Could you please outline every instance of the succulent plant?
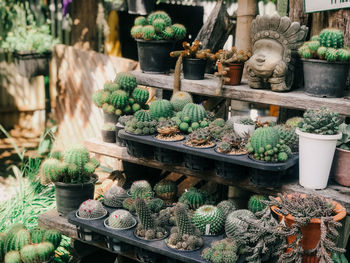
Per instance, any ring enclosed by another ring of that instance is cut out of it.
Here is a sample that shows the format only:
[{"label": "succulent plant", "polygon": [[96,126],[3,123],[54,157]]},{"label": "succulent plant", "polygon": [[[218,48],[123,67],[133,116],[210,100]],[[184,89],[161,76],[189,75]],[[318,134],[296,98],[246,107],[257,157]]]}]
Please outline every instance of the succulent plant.
[{"label": "succulent plant", "polygon": [[172,25],[172,29],[174,30],[174,39],[176,40],[180,40],[184,38],[185,38],[187,31],[184,25],[176,23]]},{"label": "succulent plant", "polygon": [[125,130],[130,133],[132,133],[138,135],[148,135],[153,134],[157,131],[156,130],[157,121],[153,120],[147,121],[138,120],[137,118],[143,119],[148,119],[148,113],[144,111],[140,110],[142,111],[136,112],[137,113],[142,112],[142,114],[138,114],[133,118],[126,123]]},{"label": "succulent plant", "polygon": [[136,77],[131,74],[132,73],[124,72],[119,72],[118,74],[117,72],[114,82],[120,85],[121,89],[125,91],[130,94],[137,86],[137,82]]},{"label": "succulent plant", "polygon": [[199,128],[194,131],[187,137],[186,144],[191,145],[189,146],[197,147],[206,146],[211,144],[211,137],[210,130],[207,128]]},{"label": "succulent plant", "polygon": [[93,219],[101,217],[105,215],[106,213],[106,211],[100,201],[90,199],[85,201],[80,205],[78,212],[78,215],[83,218],[88,219]]},{"label": "succulent plant", "polygon": [[142,26],[147,24],[148,23],[146,18],[142,16],[137,16],[139,17],[136,17],[134,21],[134,25],[139,26],[141,25]]},{"label": "succulent plant", "polygon": [[34,244],[41,243],[43,241],[43,237],[46,231],[47,230],[39,228],[35,228],[31,230],[30,229],[31,242]]},{"label": "succulent plant", "polygon": [[20,249],[21,260],[22,258],[23,263],[33,263],[37,262],[38,258],[36,257],[38,257],[36,249],[36,245],[33,245],[29,244],[24,246]]},{"label": "succulent plant", "polygon": [[128,197],[127,192],[127,191],[122,188],[122,187],[114,185],[108,189],[104,195],[104,204],[111,207],[121,207],[123,203],[124,200]]},{"label": "succulent plant", "polygon": [[338,113],[335,113],[324,107],[314,110],[309,109],[304,113],[303,120],[299,125],[300,130],[307,133],[311,133],[325,135],[332,135],[337,134],[339,129],[339,125],[341,124],[341,120]]},{"label": "succulent plant", "polygon": [[225,223],[225,232],[228,238],[229,237],[234,237],[238,236],[248,230],[249,224],[245,221],[241,219],[243,218],[256,219],[256,217],[251,211],[243,209],[242,209],[231,212],[227,217]]},{"label": "succulent plant", "polygon": [[303,118],[301,117],[291,117],[293,118],[289,118],[285,123],[285,125],[292,127],[298,127],[300,122],[304,121],[303,120]]},{"label": "succulent plant", "polygon": [[115,210],[113,213],[112,212],[108,218],[108,226],[114,228],[118,229],[122,229],[129,228],[133,226],[135,222],[135,220],[129,211],[118,209],[119,210]]},{"label": "succulent plant", "polygon": [[168,202],[172,202],[175,198],[177,194],[177,185],[175,182],[168,180],[161,180],[161,181],[157,183],[154,187],[154,191],[158,197]]},{"label": "succulent plant", "polygon": [[52,243],[48,242],[43,242],[36,245],[36,250],[37,254],[38,262],[45,262],[50,260],[54,255],[55,249]]},{"label": "succulent plant", "polygon": [[337,29],[331,28],[326,28],[328,29],[323,29],[319,35],[319,40],[321,45],[323,46],[337,49],[338,48],[343,48],[344,46],[344,35],[342,31]]},{"label": "succulent plant", "polygon": [[0,262],[3,262],[4,261],[5,251],[6,244],[7,234],[5,232],[1,232],[3,233],[0,233]]},{"label": "succulent plant", "polygon": [[222,153],[230,154],[230,153],[234,152],[243,153],[246,151],[245,148],[248,142],[248,138],[246,137],[240,137],[236,136],[234,132],[229,130],[227,130],[223,132],[223,134],[221,138],[221,142],[218,143],[217,149]]},{"label": "succulent plant", "polygon": [[41,176],[43,180],[43,181],[56,182],[60,180],[66,171],[66,166],[60,161],[54,158],[47,158],[43,163],[41,167]]},{"label": "succulent plant", "polygon": [[133,213],[135,212],[135,208],[134,199],[132,198],[128,198],[124,199],[124,200],[122,204],[123,208],[127,209],[128,210]]},{"label": "succulent plant", "polygon": [[158,19],[162,19],[164,21],[165,25],[166,26],[170,26],[172,23],[172,21],[170,17],[166,12],[158,10],[159,11],[155,11],[148,15],[147,20],[148,24],[153,25],[154,21]]},{"label": "succulent plant", "polygon": [[203,259],[209,262],[216,263],[234,263],[238,261],[239,255],[239,246],[234,239],[232,239],[226,238],[226,239],[215,241],[211,244],[211,247],[209,247],[203,250],[201,256]]},{"label": "succulent plant", "polygon": [[31,238],[30,233],[27,229],[23,228],[15,230],[12,231],[14,232],[8,233],[5,246],[5,252],[10,252],[8,251],[14,250],[19,251],[23,246],[28,244],[31,242]]},{"label": "succulent plant", "polygon": [[162,208],[163,208],[165,203],[164,202],[162,199],[158,198],[153,198],[145,200],[146,204],[151,211],[151,212],[155,213],[159,213]]},{"label": "succulent plant", "polygon": [[132,94],[132,96],[135,100],[135,101],[141,105],[143,105],[147,103],[149,97],[149,93],[147,89],[145,88],[135,88]]},{"label": "succulent plant", "polygon": [[234,201],[230,200],[224,200],[220,202],[219,202],[217,206],[218,209],[221,209],[225,217],[225,219],[228,215],[230,213],[236,210],[237,210],[237,206]]},{"label": "succulent plant", "polygon": [[111,105],[113,105],[115,109],[122,109],[126,106],[128,105],[128,97],[127,93],[123,90],[117,90],[112,93],[110,97],[110,101]]},{"label": "succulent plant", "polygon": [[5,263],[20,263],[22,262],[21,257],[19,251],[11,251],[7,253],[6,254],[4,260]]},{"label": "succulent plant", "polygon": [[169,100],[162,99],[161,100],[157,100],[152,102],[150,105],[150,109],[149,111],[152,117],[152,118],[157,119],[162,118],[160,117],[167,118],[172,117],[173,115],[173,107]]},{"label": "succulent plant", "polygon": [[134,181],[131,186],[130,191],[131,196],[135,199],[136,198],[140,197],[141,198],[148,198],[152,197],[153,194],[151,185],[145,180],[141,180],[137,181]]},{"label": "succulent plant", "polygon": [[44,233],[43,240],[44,241],[46,241],[52,243],[55,249],[60,245],[62,238],[61,234],[58,231],[54,230],[48,230]]},{"label": "succulent plant", "polygon": [[165,119],[167,120],[162,120],[158,122],[157,129],[158,133],[163,136],[166,136],[170,137],[175,135],[180,132],[180,131],[176,122],[177,121],[175,121],[171,119]]},{"label": "succulent plant", "polygon": [[196,227],[200,230],[202,234],[213,235],[219,234],[223,229],[225,222],[225,216],[222,210],[212,205],[203,205],[197,209],[193,215],[192,220],[192,221]]},{"label": "succulent plant", "polygon": [[193,187],[183,193],[179,199],[179,202],[184,204],[188,205],[189,208],[194,210],[205,204],[210,203],[208,194]]},{"label": "succulent plant", "polygon": [[338,147],[345,150],[350,150],[350,125],[343,123],[339,126],[339,132],[343,133],[342,134],[342,138],[337,141],[337,147]]},{"label": "succulent plant", "polygon": [[337,59],[341,62],[349,62],[350,60],[350,51],[348,47],[348,49],[342,48],[337,50]]},{"label": "succulent plant", "polygon": [[186,104],[193,103],[193,101],[192,96],[188,93],[183,91],[179,91],[172,95],[171,99],[170,100],[171,104],[172,104],[175,111],[178,112],[182,111]]},{"label": "succulent plant", "polygon": [[[204,60],[211,57],[213,54],[209,53],[211,52],[210,49],[200,49],[202,45],[200,41],[196,40],[190,45],[188,42],[184,41],[182,44],[182,48],[183,46],[184,50],[176,51],[172,51],[170,54],[171,58],[172,57],[191,58],[204,59]],[[175,30],[174,30],[175,32],[177,31]]]},{"label": "succulent plant", "polygon": [[198,123],[206,118],[207,118],[207,114],[203,106],[201,105],[196,104],[192,103],[189,103],[184,106],[184,107],[181,114],[181,120],[184,121],[188,118],[189,118],[189,121]]},{"label": "succulent plant", "polygon": [[252,119],[248,118],[241,118],[236,122],[243,125],[255,125],[255,123]]},{"label": "succulent plant", "polygon": [[118,119],[118,121],[119,123],[124,126],[126,125],[126,121],[127,122],[133,118],[133,116],[131,115],[124,115],[122,116]]},{"label": "succulent plant", "polygon": [[290,148],[292,152],[298,152],[299,144],[299,136],[298,136],[295,131],[297,129],[294,127],[289,126],[285,125],[278,125],[273,127],[278,130],[280,140],[281,140]]},{"label": "succulent plant", "polygon": [[248,209],[255,214],[256,213],[262,211],[266,206],[265,204],[260,201],[263,200],[267,200],[269,199],[265,196],[261,195],[252,195],[249,200],[248,203]]},{"label": "succulent plant", "polygon": [[143,26],[141,35],[144,40],[153,40],[155,37],[156,32],[154,26],[152,25],[146,25],[144,26]]},{"label": "succulent plant", "polygon": [[142,34],[143,26],[141,25],[134,25],[131,29],[130,33],[133,38],[136,39],[142,38]]},{"label": "succulent plant", "polygon": [[166,226],[167,225],[174,226],[176,224],[175,219],[175,207],[177,206],[168,206],[160,211],[159,214],[160,217],[164,218]]}]

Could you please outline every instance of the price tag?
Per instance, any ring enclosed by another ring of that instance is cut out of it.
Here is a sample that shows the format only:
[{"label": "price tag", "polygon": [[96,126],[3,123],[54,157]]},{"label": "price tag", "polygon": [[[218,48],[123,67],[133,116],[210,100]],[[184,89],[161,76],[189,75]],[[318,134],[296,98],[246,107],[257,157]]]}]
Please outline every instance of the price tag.
[{"label": "price tag", "polygon": [[210,224],[206,224],[205,235],[209,235],[210,233]]}]

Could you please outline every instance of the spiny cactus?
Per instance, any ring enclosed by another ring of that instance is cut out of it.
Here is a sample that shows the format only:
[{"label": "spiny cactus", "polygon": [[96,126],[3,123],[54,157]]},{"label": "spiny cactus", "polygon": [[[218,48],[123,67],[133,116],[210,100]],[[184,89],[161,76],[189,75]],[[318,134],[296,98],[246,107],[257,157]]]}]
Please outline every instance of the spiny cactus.
[{"label": "spiny cactus", "polygon": [[301,117],[291,117],[293,118],[289,118],[285,123],[285,125],[292,127],[298,127],[300,122],[302,122],[303,118]]},{"label": "spiny cactus", "polygon": [[36,250],[37,254],[38,262],[45,262],[50,260],[54,255],[55,249],[52,243],[48,242],[43,242],[36,245]]},{"label": "spiny cactus", "polygon": [[135,100],[135,101],[141,105],[143,105],[147,102],[149,97],[149,93],[147,89],[145,88],[135,88],[132,94],[132,96]]},{"label": "spiny cactus", "polygon": [[131,74],[131,73],[124,72],[120,72],[116,74],[116,76],[114,82],[120,85],[122,90],[123,90],[129,93],[133,93],[132,92],[137,86],[137,82],[136,77]]},{"label": "spiny cactus", "polygon": [[[225,216],[222,210],[212,205],[203,205],[197,209],[193,215],[192,220],[192,221],[196,227],[200,230],[202,234],[213,235],[219,234],[223,229],[225,221]],[[209,226],[208,233],[207,231],[208,225]]]},{"label": "spiny cactus", "polygon": [[122,187],[116,186],[111,186],[106,192],[104,196],[104,204],[111,207],[121,207],[123,202],[127,197],[127,192]]},{"label": "spiny cactus", "polygon": [[167,25],[166,24],[164,20],[165,19],[159,18],[155,19],[154,19],[152,24],[154,27],[156,32],[159,33],[163,31]]},{"label": "spiny cactus", "polygon": [[123,208],[127,209],[128,210],[133,213],[135,212],[135,208],[134,199],[132,198],[128,198],[124,199],[124,200],[122,204]]},{"label": "spiny cactus", "polygon": [[47,230],[44,235],[43,237],[43,241],[51,242],[56,250],[59,245],[60,245],[62,238],[61,234],[58,231],[54,230]]},{"label": "spiny cactus", "polygon": [[147,25],[142,28],[142,38],[146,40],[153,40],[155,38],[155,34],[156,34],[154,26],[150,25]]},{"label": "spiny cactus", "polygon": [[240,118],[237,123],[244,125],[255,125],[255,122],[250,118]]},{"label": "spiny cactus", "polygon": [[174,136],[180,132],[180,131],[177,125],[176,121],[175,121],[171,119],[168,119],[159,121],[157,126],[157,130],[160,136],[156,137],[160,139],[161,139]]},{"label": "spiny cactus", "polygon": [[248,209],[255,214],[256,213],[263,210],[266,206],[265,204],[260,201],[263,200],[268,200],[268,198],[264,196],[260,195],[252,195],[249,200],[248,203]]},{"label": "spiny cactus", "polygon": [[312,58],[312,54],[311,51],[308,46],[304,44],[304,46],[303,44],[300,48],[299,46],[298,53],[302,58],[308,59]]},{"label": "spiny cactus", "polygon": [[175,182],[168,180],[161,180],[161,181],[157,183],[154,187],[154,191],[158,197],[167,201],[170,202],[176,197],[177,193],[177,185]]},{"label": "spiny cactus", "polygon": [[152,117],[156,119],[158,119],[162,117],[165,118],[172,117],[173,113],[173,107],[169,100],[162,99],[161,100],[157,100],[151,103],[150,105],[150,109],[149,111]]},{"label": "spiny cactus", "polygon": [[34,244],[41,243],[43,239],[44,233],[47,231],[44,229],[39,228],[35,228],[31,230],[30,229],[30,234],[32,243]]},{"label": "spiny cactus", "polygon": [[18,230],[12,233],[9,233],[6,240],[5,251],[8,252],[13,250],[17,250],[18,251],[25,245],[29,244],[31,241],[30,232],[26,229],[18,229]]},{"label": "spiny cactus", "polygon": [[128,211],[119,209],[117,210],[116,210],[109,216],[108,221],[108,226],[113,228],[120,229],[130,228],[131,227],[135,224],[135,220],[132,215]]},{"label": "spiny cactus", "polygon": [[99,90],[95,92],[92,96],[92,100],[93,102],[96,106],[101,108],[102,106],[102,105],[106,102],[102,100],[102,95],[104,92],[103,90]]},{"label": "spiny cactus", "polygon": [[184,121],[187,117],[192,122],[198,122],[198,123],[204,119],[205,118],[207,118],[207,114],[203,106],[201,105],[196,104],[192,103],[189,103],[184,106],[184,107],[181,114],[181,120]]},{"label": "spiny cactus", "polygon": [[327,53],[327,49],[326,47],[322,47],[322,46],[318,48],[317,53],[316,53],[318,58],[321,59],[325,59],[326,53]]},{"label": "spiny cactus", "polygon": [[128,105],[128,97],[127,93],[123,90],[118,90],[114,92],[113,92],[110,97],[110,102],[114,107],[116,109],[122,109],[126,106]]},{"label": "spiny cactus", "polygon": [[154,21],[157,19],[162,19],[164,22],[166,26],[170,26],[172,22],[171,19],[167,13],[163,11],[157,10],[159,11],[155,11],[148,15],[147,20],[148,24],[153,25]]},{"label": "spiny cactus", "polygon": [[187,210],[186,212],[186,208],[184,205],[178,204],[175,209],[175,216],[176,224],[178,228],[180,234],[183,235],[187,234],[188,235],[193,235],[194,233],[194,227],[192,224],[190,219],[189,218]]},{"label": "spiny cactus", "polygon": [[350,60],[350,50],[348,49],[342,48],[337,50],[337,57],[339,61],[344,62],[349,62]]},{"label": "spiny cactus", "polygon": [[112,93],[117,90],[120,90],[121,87],[120,86],[118,83],[110,82],[108,82],[104,84],[104,88],[103,91],[107,91]]},{"label": "spiny cactus", "polygon": [[333,135],[338,133],[339,126],[341,122],[341,120],[338,113],[334,113],[325,107],[320,108],[315,110],[309,109],[303,115],[304,119],[299,125],[300,130],[307,133],[311,133],[325,135]]},{"label": "spiny cactus", "polygon": [[218,209],[221,209],[225,217],[225,219],[228,215],[230,213],[236,210],[237,208],[237,206],[234,201],[230,200],[226,200],[219,202],[217,206]]},{"label": "spiny cactus", "polygon": [[238,236],[242,233],[248,230],[249,224],[240,218],[245,218],[256,219],[256,217],[251,211],[243,209],[242,209],[231,212],[227,217],[225,223],[225,232],[228,238],[229,237],[233,237]]},{"label": "spiny cactus", "polygon": [[322,46],[329,47],[337,49],[338,48],[343,48],[344,46],[344,36],[342,31],[337,29],[331,28],[326,28],[328,29],[323,29],[319,35],[319,40]]},{"label": "spiny cactus", "polygon": [[92,219],[99,218],[105,215],[106,215],[106,211],[100,201],[90,199],[85,201],[80,205],[78,212],[78,215],[83,218],[88,219]]},{"label": "spiny cactus", "polygon": [[42,181],[57,182],[60,180],[66,171],[66,165],[60,161],[56,159],[52,158],[47,158],[42,164],[41,169],[41,173]]},{"label": "spiny cactus", "polygon": [[189,208],[194,210],[198,208],[207,202],[207,194],[195,188],[190,188],[190,189],[184,192],[179,199],[179,202],[184,204],[188,205]]},{"label": "spiny cactus", "polygon": [[143,26],[141,25],[136,25],[132,27],[130,33],[131,37],[135,38],[136,39],[142,38],[142,34]]},{"label": "spiny cactus", "polygon": [[180,40],[184,38],[185,38],[187,31],[184,25],[180,24],[174,24],[173,23],[172,28],[174,31],[174,39],[176,40]]},{"label": "spiny cactus", "polygon": [[182,111],[186,104],[193,103],[193,101],[192,96],[188,93],[183,91],[179,91],[172,95],[171,99],[170,100],[171,104],[172,104],[175,111],[178,112]]},{"label": "spiny cactus", "polygon": [[297,129],[294,127],[289,126],[285,125],[279,125],[273,127],[278,130],[280,140],[284,140],[282,141],[290,148],[292,152],[298,152],[299,142],[299,136],[298,136],[295,131]]},{"label": "spiny cactus", "polygon": [[147,122],[152,121],[153,119],[148,111],[142,110],[139,111],[134,114],[134,116],[138,121]]},{"label": "spiny cactus", "polygon": [[[157,121],[153,120],[149,121],[140,121],[135,117],[134,117],[126,123],[125,130],[130,133],[132,133],[138,135],[146,135],[153,134],[157,131],[156,130]],[[138,116],[138,117],[142,118],[142,115]],[[144,115],[144,117],[146,116],[148,115]]]},{"label": "spiny cactus", "polygon": [[89,152],[84,146],[80,145],[73,145],[75,146],[71,146],[64,151],[63,158],[65,163],[70,164],[75,164],[77,167],[82,168],[83,168],[85,164],[89,161]]},{"label": "spiny cactus", "polygon": [[329,62],[333,62],[337,61],[337,50],[334,48],[327,48],[327,50],[325,56],[326,60]]},{"label": "spiny cactus", "polygon": [[150,210],[154,213],[159,213],[159,211],[163,208],[165,203],[164,202],[162,199],[158,198],[153,198],[145,200],[146,204]]},{"label": "spiny cactus", "polygon": [[186,142],[187,145],[195,147],[204,147],[213,145],[213,143],[211,141],[211,136],[210,132],[208,128],[200,128],[190,133],[192,134],[188,135]]},{"label": "spiny cactus", "polygon": [[153,194],[151,185],[145,180],[141,180],[137,181],[134,181],[131,186],[130,191],[131,196],[135,199],[136,198],[140,197],[141,198],[148,198],[152,197]]},{"label": "spiny cactus", "polygon": [[37,262],[38,258],[36,257],[38,257],[36,249],[36,245],[33,245],[29,244],[24,246],[20,249],[21,260],[22,258],[23,263],[33,263]]},{"label": "spiny cactus", "polygon": [[174,31],[172,27],[171,26],[167,26],[161,33],[162,34],[160,34],[163,39],[165,40],[169,40],[173,38],[174,36]]},{"label": "spiny cactus", "polygon": [[146,18],[142,16],[139,16],[135,18],[134,23],[135,26],[143,26],[148,24],[146,23],[148,23]]},{"label": "spiny cactus", "polygon": [[12,251],[8,252],[5,256],[4,261],[6,263],[20,263],[22,262],[21,257],[19,251]]},{"label": "spiny cactus", "polygon": [[3,262],[4,260],[5,252],[5,248],[6,244],[7,234],[3,232],[4,233],[0,233],[0,262]]},{"label": "spiny cactus", "polygon": [[231,238],[226,238],[226,239],[215,241],[211,244],[211,247],[209,247],[203,250],[201,254],[201,257],[205,260],[209,262],[216,263],[234,263],[238,261],[239,255],[238,257],[239,251],[239,244],[237,244],[235,240]]}]

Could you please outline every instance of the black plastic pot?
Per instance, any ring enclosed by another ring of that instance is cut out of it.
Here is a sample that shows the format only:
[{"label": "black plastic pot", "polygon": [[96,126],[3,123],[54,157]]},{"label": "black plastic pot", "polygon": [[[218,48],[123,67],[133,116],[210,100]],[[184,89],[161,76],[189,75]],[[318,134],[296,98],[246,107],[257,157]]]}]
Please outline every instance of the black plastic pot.
[{"label": "black plastic pot", "polygon": [[321,60],[313,59],[302,59],[303,63],[304,80],[305,90],[306,94],[313,96],[320,97],[341,97],[344,95],[344,91],[347,78],[349,75],[350,63],[333,62],[329,62]]},{"label": "black plastic pot", "polygon": [[116,138],[116,144],[121,147],[125,147],[126,145],[125,140],[123,139],[118,135],[119,131],[124,129],[124,126],[118,123],[116,125],[116,132],[115,130]]},{"label": "black plastic pot", "polygon": [[128,8],[128,12],[129,14],[133,14],[146,15],[152,12],[154,8],[155,2],[154,0],[128,0],[127,2]]},{"label": "black plastic pot", "polygon": [[126,145],[128,154],[137,158],[149,158],[147,159],[153,158],[153,147],[148,145],[129,140],[126,140]]},{"label": "black plastic pot", "polygon": [[101,130],[102,138],[104,142],[113,143],[117,142],[116,141],[116,133],[113,129],[112,131],[106,130]]},{"label": "black plastic pot", "polygon": [[141,70],[146,73],[151,73],[155,74],[168,73],[170,70],[170,58],[169,54],[174,48],[175,42],[173,41],[160,40],[156,41],[148,41],[140,39],[137,39],[138,55]]},{"label": "black plastic pot", "polygon": [[107,123],[112,123],[117,124],[119,118],[120,117],[114,114],[108,113],[104,111],[103,110],[104,122]]},{"label": "black plastic pot", "polygon": [[183,162],[183,154],[180,152],[170,150],[158,147],[155,147],[154,150],[154,159],[158,161],[165,164],[178,164]]},{"label": "black plastic pot", "polygon": [[51,52],[40,53],[34,52],[15,52],[14,55],[14,60],[17,67],[19,73],[23,76],[29,78],[42,75],[49,75],[49,63],[51,56]]},{"label": "black plastic pot", "polygon": [[246,175],[247,171],[246,167],[230,163],[221,161],[215,161],[215,168],[217,176],[218,176],[225,179],[234,180],[239,180],[243,178]]},{"label": "black plastic pot", "polygon": [[84,241],[92,242],[101,240],[102,236],[101,235],[83,227],[79,226],[77,226],[77,234],[79,238],[80,239]]},{"label": "black plastic pot", "polygon": [[190,154],[185,154],[184,156],[185,166],[190,169],[194,171],[202,172],[206,171],[211,170],[214,168],[214,161],[211,159],[206,158]]},{"label": "black plastic pot", "polygon": [[206,60],[194,58],[184,58],[183,61],[183,71],[184,77],[185,79],[196,80],[200,80],[204,79],[204,77],[206,66]]},{"label": "black plastic pot", "polygon": [[79,208],[80,204],[84,201],[88,199],[93,199],[94,195],[94,186],[97,180],[97,176],[93,175],[90,181],[86,183],[76,184],[57,182],[55,184],[56,200],[56,204],[57,210],[60,216],[66,217],[68,213]]}]

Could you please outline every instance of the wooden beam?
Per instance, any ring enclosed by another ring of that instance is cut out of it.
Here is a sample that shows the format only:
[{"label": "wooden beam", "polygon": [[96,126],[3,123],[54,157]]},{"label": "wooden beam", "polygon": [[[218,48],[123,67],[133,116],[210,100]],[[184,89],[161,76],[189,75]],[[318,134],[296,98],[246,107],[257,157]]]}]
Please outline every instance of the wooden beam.
[{"label": "wooden beam", "polygon": [[237,25],[236,32],[235,45],[238,49],[247,50],[251,50],[251,41],[250,32],[251,24],[253,20],[257,14],[257,1],[255,0],[238,0],[237,19]]}]

